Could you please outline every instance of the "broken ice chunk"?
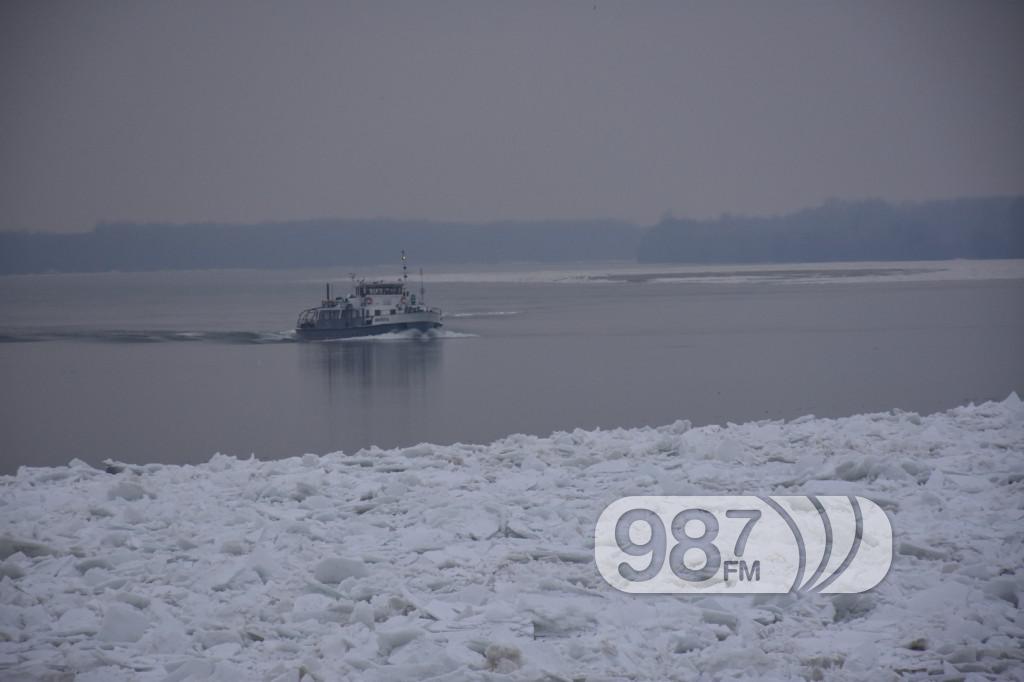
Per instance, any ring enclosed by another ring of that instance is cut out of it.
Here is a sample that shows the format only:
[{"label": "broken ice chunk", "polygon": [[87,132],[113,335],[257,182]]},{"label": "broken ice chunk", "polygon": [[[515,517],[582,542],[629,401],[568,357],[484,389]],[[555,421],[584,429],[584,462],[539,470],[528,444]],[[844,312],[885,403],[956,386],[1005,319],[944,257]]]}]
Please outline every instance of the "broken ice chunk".
[{"label": "broken ice chunk", "polygon": [[326,584],[337,584],[349,577],[365,577],[369,575],[369,571],[362,561],[347,559],[339,557],[322,559],[314,568],[314,577],[320,582]]}]

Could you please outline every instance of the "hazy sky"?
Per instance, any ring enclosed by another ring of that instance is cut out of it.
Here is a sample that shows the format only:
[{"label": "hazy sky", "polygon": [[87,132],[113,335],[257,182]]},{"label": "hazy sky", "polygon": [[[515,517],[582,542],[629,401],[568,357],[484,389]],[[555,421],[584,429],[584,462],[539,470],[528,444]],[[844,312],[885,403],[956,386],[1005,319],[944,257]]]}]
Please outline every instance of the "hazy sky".
[{"label": "hazy sky", "polygon": [[678,215],[781,212],[835,197],[907,199],[1021,193],[1024,184],[1024,3],[962,2],[582,2],[116,2],[2,2],[0,10],[0,229],[87,230],[98,220],[221,221],[384,216],[463,220],[610,217],[650,224],[669,208]]}]

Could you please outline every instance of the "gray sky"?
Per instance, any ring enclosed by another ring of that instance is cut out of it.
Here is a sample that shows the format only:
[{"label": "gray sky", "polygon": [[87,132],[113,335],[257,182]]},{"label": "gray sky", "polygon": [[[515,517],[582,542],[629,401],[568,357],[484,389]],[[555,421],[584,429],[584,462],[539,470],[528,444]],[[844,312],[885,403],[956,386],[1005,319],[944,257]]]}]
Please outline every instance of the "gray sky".
[{"label": "gray sky", "polygon": [[383,216],[462,220],[610,217],[650,224],[669,208],[679,216],[780,212],[818,203],[827,197],[909,199],[1024,192],[1024,4],[991,2],[801,3],[449,2],[6,2],[0,8],[0,229],[86,230],[99,220],[232,221]]}]

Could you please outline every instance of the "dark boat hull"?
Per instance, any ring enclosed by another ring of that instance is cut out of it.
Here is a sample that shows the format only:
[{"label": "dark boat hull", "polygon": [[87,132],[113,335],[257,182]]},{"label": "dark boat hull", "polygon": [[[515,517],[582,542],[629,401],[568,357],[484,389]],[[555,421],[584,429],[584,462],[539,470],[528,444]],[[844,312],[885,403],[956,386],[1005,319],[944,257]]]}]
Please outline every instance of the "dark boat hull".
[{"label": "dark boat hull", "polygon": [[441,323],[428,321],[416,321],[379,324],[341,328],[297,328],[295,332],[298,339],[311,341],[353,338],[374,336],[411,330],[426,332],[441,327]]}]

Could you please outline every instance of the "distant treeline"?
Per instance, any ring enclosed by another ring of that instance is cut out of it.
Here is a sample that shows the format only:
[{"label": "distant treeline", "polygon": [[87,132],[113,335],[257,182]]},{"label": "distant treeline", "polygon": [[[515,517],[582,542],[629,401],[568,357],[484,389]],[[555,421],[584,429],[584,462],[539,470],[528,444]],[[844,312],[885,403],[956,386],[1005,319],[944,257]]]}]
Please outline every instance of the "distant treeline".
[{"label": "distant treeline", "polygon": [[725,263],[948,259],[953,258],[1024,258],[1024,197],[946,200],[911,204],[893,204],[880,201],[831,201],[819,207],[777,217],[721,217],[710,220],[666,218],[653,227],[643,228],[617,221],[562,221],[467,224],[387,220],[326,220],[239,225],[229,224],[99,224],[92,232],[81,234],[0,232],[0,273],[128,271],[168,269],[267,268],[380,264],[394,262],[397,249],[406,249],[417,263],[556,262],[635,259],[644,262]]},{"label": "distant treeline", "polygon": [[101,224],[86,234],[26,233],[0,233],[0,273],[183,269],[252,268],[260,269],[393,263],[404,248],[416,263],[483,263],[507,261],[566,261],[611,260],[634,257],[640,236],[639,229],[627,223],[608,221],[457,224],[385,220],[321,220],[244,225],[224,224]]},{"label": "distant treeline", "polygon": [[732,263],[909,260],[928,260],[962,258],[1024,258],[1024,197],[944,200],[910,204],[894,204],[876,200],[849,202],[832,200],[821,206],[786,215],[771,217],[745,217],[725,216],[712,220],[665,219],[645,232],[637,253],[638,261],[645,262]]}]

